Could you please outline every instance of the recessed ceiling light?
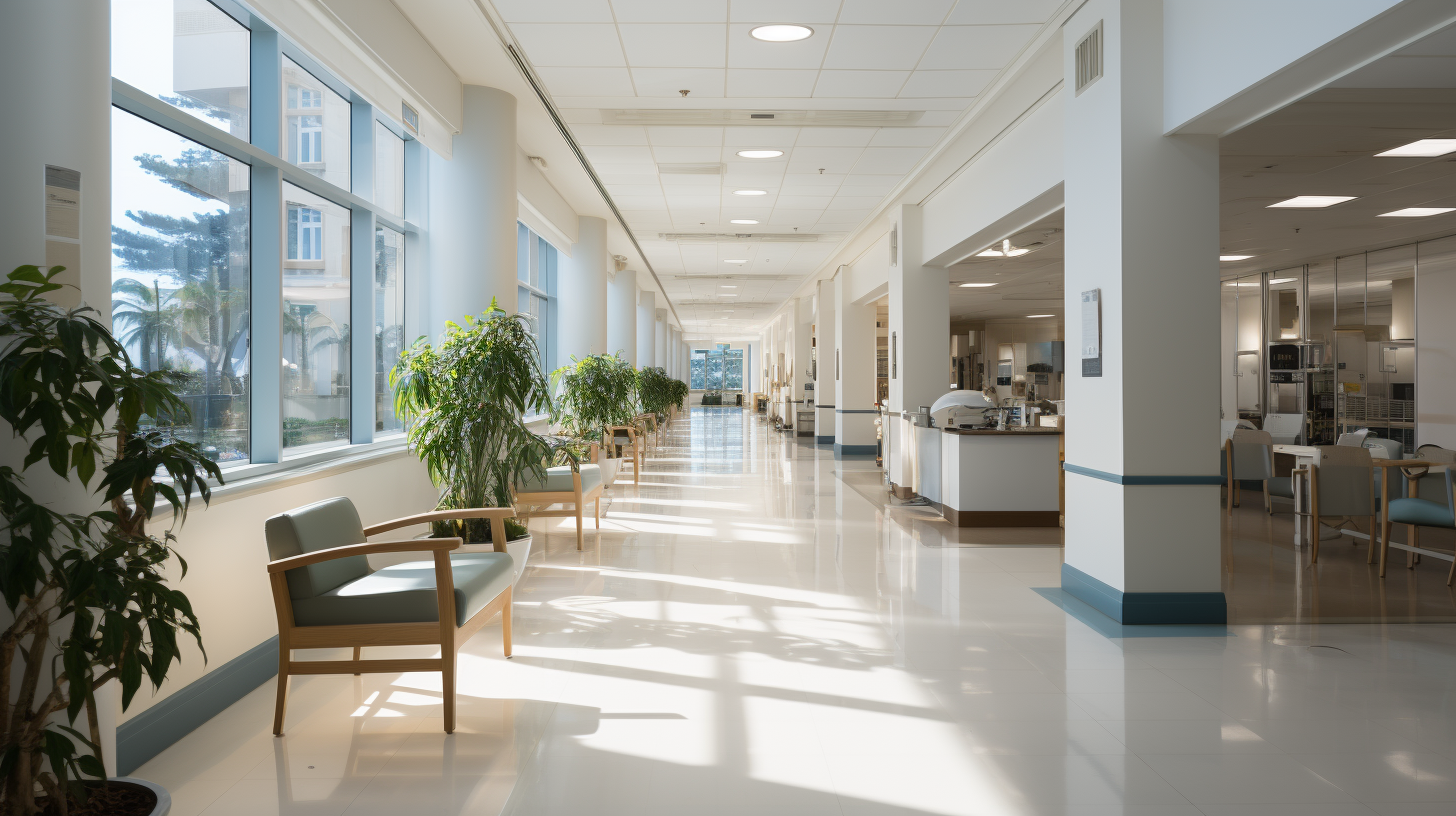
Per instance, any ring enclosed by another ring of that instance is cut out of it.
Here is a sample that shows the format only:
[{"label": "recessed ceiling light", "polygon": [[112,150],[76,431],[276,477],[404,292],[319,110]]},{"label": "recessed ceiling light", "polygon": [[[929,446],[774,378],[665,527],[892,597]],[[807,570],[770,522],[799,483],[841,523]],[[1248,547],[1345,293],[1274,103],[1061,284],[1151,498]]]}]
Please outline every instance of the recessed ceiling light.
[{"label": "recessed ceiling light", "polygon": [[1456,211],[1456,208],[1446,207],[1412,207],[1386,213],[1380,214],[1379,217],[1421,217],[1432,216]]},{"label": "recessed ceiling light", "polygon": [[741,196],[755,196],[766,195],[767,191],[761,190],[744,189],[742,190],[735,190],[733,194]]},{"label": "recessed ceiling light", "polygon": [[1268,208],[1323,208],[1346,202],[1357,198],[1352,196],[1333,196],[1305,195],[1292,198],[1269,205]]},{"label": "recessed ceiling light", "polygon": [[749,219],[734,219],[729,222],[738,225],[755,225],[759,223],[759,220]]},{"label": "recessed ceiling light", "polygon": [[1035,315],[1027,315],[1026,318],[1048,318],[1055,316],[1051,314],[1037,314]]},{"label": "recessed ceiling light", "polygon": [[1456,151],[1456,139],[1423,139],[1375,155],[1379,157],[1437,157]]},{"label": "recessed ceiling light", "polygon": [[1021,255],[1027,254],[1030,250],[1023,248],[1012,248],[1006,251],[995,249],[988,249],[979,253],[977,257],[1017,257]]},{"label": "recessed ceiling light", "polygon": [[720,293],[721,296],[728,297],[734,297],[739,296],[735,293]]},{"label": "recessed ceiling light", "polygon": [[779,157],[784,155],[784,151],[780,150],[764,149],[766,150],[743,150],[737,151],[736,155],[743,158],[752,159],[762,159]]},{"label": "recessed ceiling light", "polygon": [[725,259],[724,263],[737,264],[744,264],[748,262],[746,259]]},{"label": "recessed ceiling light", "polygon": [[958,284],[962,288],[981,288],[994,286],[998,284],[994,283],[964,283]]},{"label": "recessed ceiling light", "polygon": [[1220,255],[1219,260],[1222,262],[1233,262],[1246,260],[1253,257],[1252,255]]},{"label": "recessed ceiling light", "polygon": [[1287,283],[1292,282],[1296,280],[1296,278],[1290,277],[1284,278],[1274,278],[1269,280],[1268,283],[1272,285]]},{"label": "recessed ceiling light", "polygon": [[761,41],[772,42],[792,42],[806,39],[814,34],[813,29],[802,25],[775,24],[756,27],[750,30],[750,36]]}]

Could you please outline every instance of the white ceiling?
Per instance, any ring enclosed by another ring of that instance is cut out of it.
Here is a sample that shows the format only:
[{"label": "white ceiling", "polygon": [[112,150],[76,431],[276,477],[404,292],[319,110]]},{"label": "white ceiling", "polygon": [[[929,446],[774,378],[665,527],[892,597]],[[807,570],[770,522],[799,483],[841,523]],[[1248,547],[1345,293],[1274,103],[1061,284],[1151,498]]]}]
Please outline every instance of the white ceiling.
[{"label": "white ceiling", "polygon": [[[979,92],[1026,46],[1063,0],[492,0],[627,221],[693,335],[725,335],[753,332],[917,164]],[[789,127],[770,125],[655,126],[604,124],[603,110],[910,111],[913,125],[902,127]],[[796,233],[820,236],[811,243],[677,243],[660,238],[663,233]],[[800,23],[814,28],[814,36],[796,43],[763,43],[748,36],[752,26],[765,23]],[[660,164],[722,164],[721,175],[661,174]],[[742,160],[736,150],[781,148],[783,158]],[[764,189],[768,194],[750,198],[732,194],[735,189]],[[731,219],[757,219],[758,225],[732,225]]]},{"label": "white ceiling", "polygon": [[[1064,265],[1064,215],[1060,211],[1009,237],[1013,246],[1032,249],[1026,254],[1011,258],[985,258],[974,256],[949,268],[950,287],[950,312],[952,320],[1022,319],[1033,314],[1053,314],[1060,320],[1064,310],[1063,295]],[[962,288],[960,283],[995,283],[992,287]]]}]

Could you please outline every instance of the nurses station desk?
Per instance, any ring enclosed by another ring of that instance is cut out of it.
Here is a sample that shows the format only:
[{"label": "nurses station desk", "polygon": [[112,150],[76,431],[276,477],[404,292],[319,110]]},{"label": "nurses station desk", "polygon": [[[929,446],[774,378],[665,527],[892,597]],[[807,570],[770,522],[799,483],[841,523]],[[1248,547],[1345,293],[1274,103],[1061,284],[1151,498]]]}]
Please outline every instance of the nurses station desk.
[{"label": "nurses station desk", "polygon": [[952,428],[941,429],[940,486],[942,514],[953,525],[959,527],[1058,527],[1060,518],[1061,429],[1048,427],[1009,428],[1005,430]]}]

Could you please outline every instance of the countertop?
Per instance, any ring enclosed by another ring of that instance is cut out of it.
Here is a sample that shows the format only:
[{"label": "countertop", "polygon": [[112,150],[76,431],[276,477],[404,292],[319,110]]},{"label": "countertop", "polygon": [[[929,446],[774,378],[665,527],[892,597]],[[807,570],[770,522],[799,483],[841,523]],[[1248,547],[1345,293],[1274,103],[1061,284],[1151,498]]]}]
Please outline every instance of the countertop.
[{"label": "countertop", "polygon": [[945,433],[959,435],[987,435],[1010,436],[1040,436],[1059,435],[1063,431],[1059,428],[1035,426],[1023,428],[1009,428],[1005,430],[999,430],[992,428],[981,429],[951,428],[940,429]]}]

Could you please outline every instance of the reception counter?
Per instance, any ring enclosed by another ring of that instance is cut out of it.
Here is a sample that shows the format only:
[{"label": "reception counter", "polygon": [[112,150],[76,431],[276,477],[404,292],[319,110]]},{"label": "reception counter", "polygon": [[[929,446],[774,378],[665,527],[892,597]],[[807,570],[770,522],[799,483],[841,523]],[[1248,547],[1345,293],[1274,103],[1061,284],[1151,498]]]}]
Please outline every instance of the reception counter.
[{"label": "reception counter", "polygon": [[944,517],[957,527],[1057,527],[1060,515],[1060,485],[1061,431],[1055,428],[1036,427],[1008,430],[940,428],[940,456],[939,501]]}]

